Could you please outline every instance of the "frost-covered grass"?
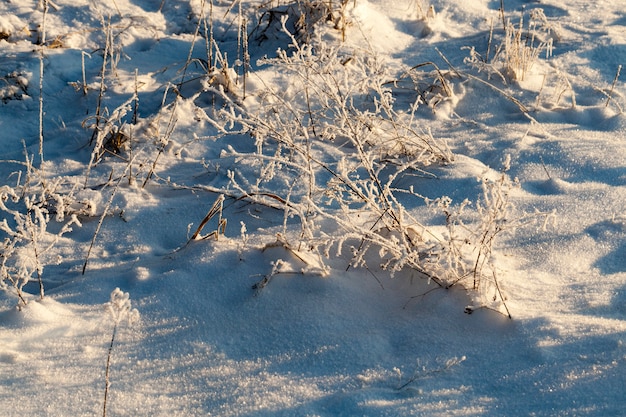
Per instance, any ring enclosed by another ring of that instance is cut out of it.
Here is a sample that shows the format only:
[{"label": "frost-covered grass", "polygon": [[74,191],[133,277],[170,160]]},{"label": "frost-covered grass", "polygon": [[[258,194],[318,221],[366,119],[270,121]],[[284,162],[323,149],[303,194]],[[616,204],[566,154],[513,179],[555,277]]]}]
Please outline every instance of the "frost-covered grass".
[{"label": "frost-covered grass", "polygon": [[[8,415],[480,415],[607,415],[623,409],[625,264],[623,83],[620,79],[624,22],[618,6],[504,1],[491,4],[408,1],[277,2],[198,0],[155,4],[117,0],[110,5],[45,0],[0,5],[1,188],[0,353],[0,407]],[[582,16],[594,16],[593,23],[579,23]],[[120,326],[140,314],[141,322]]]}]

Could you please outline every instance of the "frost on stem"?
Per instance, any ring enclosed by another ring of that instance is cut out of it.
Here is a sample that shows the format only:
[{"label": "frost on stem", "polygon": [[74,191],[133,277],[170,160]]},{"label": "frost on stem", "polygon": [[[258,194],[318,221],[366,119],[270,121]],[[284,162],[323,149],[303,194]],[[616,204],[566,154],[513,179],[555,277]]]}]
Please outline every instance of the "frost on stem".
[{"label": "frost on stem", "polygon": [[466,360],[466,356],[459,357],[453,357],[440,364],[433,369],[421,364],[419,359],[417,360],[416,367],[412,375],[406,382],[402,382],[402,373],[399,368],[394,368],[400,380],[400,385],[395,389],[399,390],[403,390],[413,383],[419,380],[428,378],[438,374],[450,371],[453,368],[459,365]]},{"label": "frost on stem", "polygon": [[[245,153],[230,147],[222,154],[238,161],[246,160],[249,169],[230,174],[231,186],[248,199],[285,210],[285,218],[297,218],[300,226],[297,242],[290,242],[287,246],[294,248],[306,247],[320,255],[329,253],[331,246],[341,253],[342,248],[352,248],[351,267],[367,267],[370,251],[380,254],[381,267],[393,273],[405,267],[414,268],[433,279],[424,266],[425,253],[432,245],[424,227],[403,205],[404,195],[421,200],[419,193],[399,185],[401,179],[416,173],[428,175],[427,167],[452,162],[453,156],[445,141],[436,139],[414,114],[397,110],[393,92],[386,83],[390,79],[389,70],[373,51],[348,51],[328,45],[320,39],[312,38],[310,44],[301,44],[292,36],[291,51],[280,50],[276,58],[262,60],[263,64],[273,66],[290,81],[286,90],[274,90],[269,87],[258,94],[258,104],[246,107],[234,121],[255,140],[256,152]],[[229,113],[222,113],[225,118],[234,117]]]},{"label": "frost on stem", "polygon": [[[15,187],[5,186],[0,187],[0,211],[4,215],[0,225],[0,235],[2,239],[0,243],[0,290],[14,292],[18,299],[18,308],[25,306],[28,300],[22,288],[32,279],[36,278],[39,284],[39,295],[42,300],[44,296],[43,272],[46,265],[59,259],[51,251],[64,235],[71,231],[74,224],[80,226],[80,222],[74,213],[67,212],[65,203],[73,200],[72,191],[65,193],[59,192],[60,181],[44,179],[40,171],[34,169],[28,157],[25,163],[27,169],[25,182],[21,183],[21,173],[18,173],[18,182]],[[58,232],[52,233],[47,229],[51,219],[51,214],[54,214],[54,221],[62,225]],[[65,220],[68,214],[69,220]]]},{"label": "frost on stem", "polygon": [[117,287],[111,294],[109,302],[105,304],[105,308],[108,315],[112,318],[115,325],[116,326],[124,320],[127,320],[129,325],[135,322],[139,319],[139,313],[137,309],[132,309],[129,294],[122,291]]},{"label": "frost on stem", "polygon": [[241,260],[243,260],[243,254],[248,245],[249,237],[247,230],[246,224],[242,221],[240,221],[241,228],[240,231],[241,241],[237,248],[240,261]]},{"label": "frost on stem", "polygon": [[439,249],[442,256],[440,263],[449,278],[447,285],[451,286],[464,280],[470,280],[466,287],[472,291],[476,304],[469,311],[485,307],[497,310],[501,304],[510,316],[497,276],[497,269],[493,259],[493,254],[500,236],[513,233],[519,228],[540,222],[543,230],[549,222],[554,220],[555,211],[543,212],[537,210],[531,213],[518,213],[511,198],[512,190],[520,185],[518,180],[509,178],[507,173],[511,165],[511,155],[506,155],[503,160],[503,166],[498,176],[494,180],[485,174],[480,179],[482,193],[473,204],[468,199],[456,206],[452,206],[452,201],[447,196],[428,203],[432,208],[441,212],[446,216],[447,233]]},{"label": "frost on stem", "polygon": [[105,387],[103,407],[103,417],[106,417],[106,413],[108,394],[110,383],[109,374],[111,361],[111,357],[118,326],[122,321],[127,320],[128,324],[131,324],[139,320],[139,313],[137,309],[132,309],[129,294],[122,291],[117,287],[111,294],[109,302],[105,304],[106,313],[112,318],[114,324],[111,337],[108,353],[105,371]]}]

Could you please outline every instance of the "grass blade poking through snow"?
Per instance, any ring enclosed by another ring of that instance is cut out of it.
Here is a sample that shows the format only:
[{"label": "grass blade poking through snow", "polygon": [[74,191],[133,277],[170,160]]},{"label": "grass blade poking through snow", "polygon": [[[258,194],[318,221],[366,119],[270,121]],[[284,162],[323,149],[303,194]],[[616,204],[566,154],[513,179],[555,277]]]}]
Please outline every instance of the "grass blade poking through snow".
[{"label": "grass blade poking through snow", "polygon": [[40,50],[39,59],[39,131],[39,151],[40,161],[42,165],[44,161],[43,148],[44,137],[43,124],[44,109],[43,108],[43,90],[44,68],[44,51],[46,39],[46,21],[48,9],[48,0],[43,0],[42,4],[43,8],[43,16],[41,28]]}]

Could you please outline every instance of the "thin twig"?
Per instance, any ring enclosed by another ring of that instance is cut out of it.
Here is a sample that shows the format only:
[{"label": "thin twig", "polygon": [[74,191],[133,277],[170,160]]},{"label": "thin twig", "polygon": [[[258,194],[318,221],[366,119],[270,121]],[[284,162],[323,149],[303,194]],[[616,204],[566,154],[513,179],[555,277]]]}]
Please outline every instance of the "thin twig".
[{"label": "thin twig", "polygon": [[44,158],[43,150],[44,138],[44,128],[43,124],[44,112],[43,84],[44,78],[44,53],[46,38],[46,24],[48,9],[48,0],[43,0],[43,17],[41,33],[39,61],[40,61],[39,72],[39,155],[42,168],[43,168]]},{"label": "thin twig", "polygon": [[621,70],[623,65],[619,64],[611,87],[611,88],[608,94],[607,100],[605,106],[607,108],[609,104],[612,99],[612,95],[616,84],[620,75]]},{"label": "thin twig", "polygon": [[503,296],[499,286],[495,269],[495,267],[492,271],[495,285],[498,292],[500,298],[507,313],[508,318],[512,320],[512,317],[509,310],[504,297]]},{"label": "thin twig", "polygon": [[204,19],[204,14],[205,0],[202,0],[200,5],[201,9],[201,13],[199,17],[191,43],[189,50],[187,59],[183,68],[183,69],[179,85],[179,90],[180,90],[184,82],[187,70],[189,65],[192,60],[193,51],[195,46],[195,43],[199,33],[200,27]]},{"label": "thin twig", "polygon": [[113,328],[112,335],[108,352],[106,365],[105,372],[105,387],[103,407],[103,417],[106,417],[106,409],[107,405],[108,393],[110,385],[109,373],[110,369],[110,365],[113,347],[116,334],[117,330],[117,324],[116,322]]},{"label": "thin twig", "polygon": [[[107,214],[119,187],[122,180],[132,165],[135,157],[133,157],[129,162],[126,167],[124,171],[117,180],[116,184],[107,203],[104,208],[102,215],[101,215],[97,226],[91,241],[83,266],[82,271],[82,275],[84,275],[86,271],[87,265],[94,245],[104,220]],[[111,177],[112,177],[113,172],[112,170]]]}]

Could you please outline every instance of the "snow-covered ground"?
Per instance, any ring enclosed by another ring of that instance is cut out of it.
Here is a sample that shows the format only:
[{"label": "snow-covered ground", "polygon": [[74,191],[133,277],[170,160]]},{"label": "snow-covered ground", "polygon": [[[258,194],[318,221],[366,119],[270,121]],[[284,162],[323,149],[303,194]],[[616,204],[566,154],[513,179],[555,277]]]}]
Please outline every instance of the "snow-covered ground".
[{"label": "snow-covered ground", "polygon": [[[331,19],[309,8],[304,26],[293,23],[309,2],[174,0],[48,1],[13,0],[0,3],[0,162],[2,291],[0,295],[0,415],[5,416],[77,416],[103,413],[108,353],[107,416],[391,416],[624,415],[626,408],[626,131],[624,76],[618,72],[626,62],[626,13],[621,1],[540,1],[362,0],[335,2]],[[411,249],[393,259],[405,266],[394,274],[380,266],[403,238],[418,247],[450,235],[458,232],[467,269],[487,259],[476,280],[453,269],[421,269],[408,261]],[[412,118],[417,135],[441,146],[426,163],[417,165],[432,149],[402,153],[376,141],[392,138],[389,120],[371,116],[384,101],[373,86],[382,86],[395,97],[396,122]],[[354,87],[349,117],[331,125],[337,102],[327,102],[326,114],[307,107],[310,98],[332,98],[332,88]],[[472,231],[488,217],[489,197],[506,200],[487,245]],[[375,154],[342,137],[357,117],[381,122],[360,131]],[[376,215],[360,193],[380,193],[390,184],[393,204]],[[392,212],[419,221],[397,234],[375,226]],[[290,39],[279,29],[282,15],[291,17],[284,26],[299,33],[301,61],[288,59]],[[333,192],[331,184],[359,201],[322,203],[315,196]],[[116,287],[127,294],[140,319],[112,299]],[[380,189],[359,188],[362,179],[375,172],[383,183]],[[300,120],[302,129],[290,131],[276,120]],[[350,164],[357,157],[374,162],[372,170]],[[456,229],[446,227],[444,196]],[[465,199],[472,202],[458,218],[455,211]],[[15,291],[29,275],[21,301]],[[288,51],[282,61],[274,59],[278,47]],[[246,43],[237,31],[240,26],[250,35]],[[355,265],[360,253],[367,265]]]}]

